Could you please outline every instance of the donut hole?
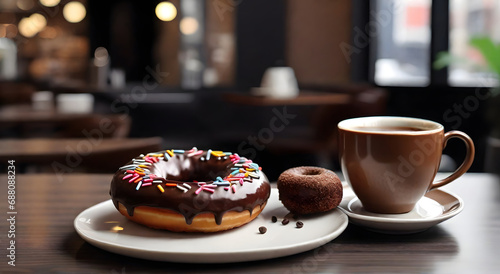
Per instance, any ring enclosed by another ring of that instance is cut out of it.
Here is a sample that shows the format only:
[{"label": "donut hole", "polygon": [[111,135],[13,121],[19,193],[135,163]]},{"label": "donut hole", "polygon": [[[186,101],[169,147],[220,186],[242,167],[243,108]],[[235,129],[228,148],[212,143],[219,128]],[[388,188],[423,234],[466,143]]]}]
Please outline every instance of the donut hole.
[{"label": "donut hole", "polygon": [[223,178],[229,175],[231,171],[227,167],[227,163],[220,161],[214,161],[206,162],[183,157],[175,157],[162,165],[157,167],[160,175],[169,180],[188,182],[198,181],[199,182],[212,181],[219,177]]},{"label": "donut hole", "polygon": [[321,175],[323,173],[322,170],[314,169],[306,169],[303,173],[302,175],[309,176]]},{"label": "donut hole", "polygon": [[165,178],[172,180],[188,182],[199,181],[197,182],[211,181],[215,180],[218,176],[219,177],[223,178],[230,174],[225,170],[207,170],[199,169],[189,170],[186,169],[182,170],[178,170],[178,172],[167,172],[164,174]]}]

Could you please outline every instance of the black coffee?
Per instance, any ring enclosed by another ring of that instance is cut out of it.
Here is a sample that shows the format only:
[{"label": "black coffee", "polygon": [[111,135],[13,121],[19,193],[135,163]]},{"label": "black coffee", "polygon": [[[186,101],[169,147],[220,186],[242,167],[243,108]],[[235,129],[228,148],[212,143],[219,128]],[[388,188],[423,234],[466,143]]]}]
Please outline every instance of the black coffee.
[{"label": "black coffee", "polygon": [[354,129],[365,131],[409,131],[415,132],[416,131],[424,131],[424,129],[419,128],[415,127],[399,126],[382,126],[378,127],[358,127]]}]

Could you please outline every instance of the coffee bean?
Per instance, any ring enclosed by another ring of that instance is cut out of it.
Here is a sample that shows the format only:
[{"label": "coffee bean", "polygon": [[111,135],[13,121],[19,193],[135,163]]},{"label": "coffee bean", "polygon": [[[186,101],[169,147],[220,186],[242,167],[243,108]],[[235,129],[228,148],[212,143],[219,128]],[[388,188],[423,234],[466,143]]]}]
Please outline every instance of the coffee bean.
[{"label": "coffee bean", "polygon": [[261,226],[260,228],[259,226],[259,231],[261,234],[265,234],[267,232],[267,228],[265,226]]},{"label": "coffee bean", "polygon": [[284,225],[287,225],[289,222],[290,221],[286,218],[285,217],[282,221],[283,226]]},{"label": "coffee bean", "polygon": [[273,223],[276,223],[277,221],[277,217],[276,216],[272,216],[272,218],[271,219]]},{"label": "coffee bean", "polygon": [[302,228],[304,224],[302,223],[304,222],[299,221],[297,222],[296,223],[296,227],[298,228]]}]

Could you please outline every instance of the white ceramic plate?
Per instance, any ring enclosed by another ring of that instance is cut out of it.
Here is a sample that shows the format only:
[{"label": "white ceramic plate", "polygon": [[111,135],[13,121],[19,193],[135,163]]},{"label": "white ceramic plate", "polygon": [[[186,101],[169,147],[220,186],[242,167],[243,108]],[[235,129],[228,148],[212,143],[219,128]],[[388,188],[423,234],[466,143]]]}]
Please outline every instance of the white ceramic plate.
[{"label": "white ceramic plate", "polygon": [[[74,220],[74,226],[78,234],[89,243],[103,249],[111,252],[138,258],[161,261],[197,263],[220,263],[250,261],[280,257],[294,254],[310,250],[325,244],[334,239],[344,231],[348,223],[348,217],[338,209],[325,213],[299,217],[305,226],[299,229],[295,225],[296,220],[290,219],[289,225],[282,225],[281,220],[288,212],[278,199],[278,190],[273,188],[266,207],[260,215],[253,221],[239,228],[223,232],[209,234],[193,233],[176,233],[148,228],[130,221],[120,214],[115,208],[110,200],[95,205],[81,212]],[[258,228],[264,225],[267,229],[266,234],[260,234]],[[277,216],[279,221],[273,224],[271,220],[271,216]]]},{"label": "white ceramic plate", "polygon": [[349,217],[351,223],[362,226],[370,230],[384,233],[395,234],[406,234],[419,232],[427,229],[458,214],[463,210],[464,204],[461,198],[451,193],[440,190],[434,190],[429,192],[420,200],[412,211],[404,214],[379,214],[366,211],[357,197],[351,199],[346,205],[341,208]]}]

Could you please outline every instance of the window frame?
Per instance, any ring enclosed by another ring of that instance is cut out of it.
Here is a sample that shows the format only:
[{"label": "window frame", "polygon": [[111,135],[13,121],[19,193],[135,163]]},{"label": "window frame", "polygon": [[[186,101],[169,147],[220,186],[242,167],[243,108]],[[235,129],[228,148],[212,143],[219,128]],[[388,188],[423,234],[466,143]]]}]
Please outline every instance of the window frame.
[{"label": "window frame", "polygon": [[[411,86],[410,88],[444,87],[451,87],[448,81],[448,66],[438,70],[431,67],[439,52],[449,51],[449,33],[450,19],[449,15],[450,0],[431,0],[430,28],[431,36],[430,40],[429,61],[429,83],[427,86],[417,87]],[[376,51],[377,44],[374,39],[366,29],[370,24],[371,12],[376,0],[352,0],[353,5],[352,24],[353,29],[358,29],[365,30],[365,34],[369,36],[369,43],[364,47],[359,47],[355,53],[351,58],[351,79],[355,82],[368,82],[375,85],[375,69],[374,54]],[[404,87],[398,85],[392,86],[377,85],[389,88],[394,87]],[[354,44],[354,34],[351,43]],[[463,87],[467,89],[471,87]]]}]

